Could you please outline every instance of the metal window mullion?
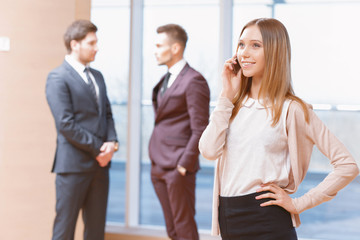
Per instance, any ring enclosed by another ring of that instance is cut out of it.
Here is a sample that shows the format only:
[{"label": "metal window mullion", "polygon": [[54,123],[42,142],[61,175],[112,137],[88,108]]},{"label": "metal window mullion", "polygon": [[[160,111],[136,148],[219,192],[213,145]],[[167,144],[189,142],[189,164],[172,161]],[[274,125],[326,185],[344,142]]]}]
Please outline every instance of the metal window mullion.
[{"label": "metal window mullion", "polygon": [[[218,73],[221,73],[223,68],[224,62],[231,57],[234,53],[232,53],[232,49],[233,15],[233,0],[220,0],[219,3],[220,18],[219,31],[219,50],[218,54],[219,58],[218,65]],[[218,81],[216,88],[217,89],[222,89],[222,85],[221,81]]]},{"label": "metal window mullion", "polygon": [[125,225],[129,227],[139,226],[139,216],[140,180],[141,145],[141,118],[142,76],[142,60],[143,38],[143,0],[131,0],[130,11],[130,29],[129,74],[128,120],[127,147],[126,183],[126,198]]},{"label": "metal window mullion", "polygon": [[232,47],[233,15],[233,0],[221,0],[220,2],[219,0],[220,8],[220,27],[219,31],[220,35],[219,44],[220,44],[219,49],[219,60],[220,58],[219,65],[219,72],[221,73],[223,66],[224,62],[233,55],[232,51]]}]

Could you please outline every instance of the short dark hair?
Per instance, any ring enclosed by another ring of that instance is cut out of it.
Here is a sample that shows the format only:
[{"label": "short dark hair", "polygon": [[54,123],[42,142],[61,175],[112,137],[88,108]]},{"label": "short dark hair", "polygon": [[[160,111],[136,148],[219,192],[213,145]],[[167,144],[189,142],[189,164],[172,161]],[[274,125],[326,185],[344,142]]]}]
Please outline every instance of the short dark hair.
[{"label": "short dark hair", "polygon": [[157,28],[157,33],[165,33],[173,40],[180,43],[184,48],[185,49],[188,38],[186,31],[179,25],[175,24],[167,24]]},{"label": "short dark hair", "polygon": [[74,22],[67,28],[67,29],[64,35],[64,42],[67,49],[68,53],[71,53],[72,49],[71,50],[70,42],[73,40],[80,41],[84,39],[89,32],[97,32],[97,28],[93,23],[88,20],[78,20]]}]

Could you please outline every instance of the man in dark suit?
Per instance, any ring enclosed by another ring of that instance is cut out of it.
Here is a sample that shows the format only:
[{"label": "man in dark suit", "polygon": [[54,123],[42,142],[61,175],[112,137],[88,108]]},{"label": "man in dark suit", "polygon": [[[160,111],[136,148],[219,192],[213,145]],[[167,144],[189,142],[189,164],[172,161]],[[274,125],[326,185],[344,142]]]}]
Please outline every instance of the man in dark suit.
[{"label": "man in dark suit", "polygon": [[105,83],[102,74],[98,71],[89,67],[89,63],[93,61],[98,50],[96,33],[97,27],[88,20],[78,20],[69,26],[64,36],[65,44],[68,52],[62,65],[51,71],[48,76],[46,86],[46,97],[55,121],[57,133],[57,141],[56,152],[52,171],[56,173],[56,216],[53,231],[53,240],[69,240],[74,239],[75,227],[80,208],[82,211],[84,223],[84,240],[99,240],[104,239],[104,234],[109,182],[109,165],[114,152],[118,148],[116,134],[110,104],[107,96]]},{"label": "man in dark suit", "polygon": [[162,207],[165,219],[168,236],[174,240],[195,240],[199,239],[195,217],[195,187],[196,173],[199,169],[199,158],[198,142],[203,131],[208,123],[210,94],[208,85],[204,77],[194,69],[183,59],[183,55],[187,40],[187,34],[183,28],[175,24],[169,24],[157,28],[157,35],[155,56],[159,65],[164,65],[168,66],[168,72],[153,89],[152,101],[155,112],[155,124],[149,145],[149,153],[152,164],[151,173],[151,180]]}]

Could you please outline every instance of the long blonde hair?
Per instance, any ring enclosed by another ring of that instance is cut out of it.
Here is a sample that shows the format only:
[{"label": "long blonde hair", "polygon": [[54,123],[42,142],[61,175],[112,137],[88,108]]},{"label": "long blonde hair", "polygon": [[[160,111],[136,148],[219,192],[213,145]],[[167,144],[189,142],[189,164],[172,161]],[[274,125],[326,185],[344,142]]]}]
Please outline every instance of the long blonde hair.
[{"label": "long blonde hair", "polygon": [[[289,37],[285,26],[278,20],[270,18],[259,18],[251,21],[245,25],[240,34],[240,38],[246,28],[255,25],[259,27],[263,39],[265,60],[264,77],[262,80],[259,92],[259,99],[263,99],[263,103],[268,111],[270,107],[273,121],[271,126],[275,126],[279,121],[282,111],[283,105],[286,99],[294,100],[300,103],[303,109],[306,122],[309,122],[309,113],[306,103],[296,96],[293,90],[291,80],[291,69],[290,65],[291,61],[291,50]],[[250,92],[252,81],[252,77],[246,77],[241,73],[241,80],[240,89],[236,97],[234,98],[233,103],[235,106],[232,113],[231,120],[235,117],[241,107],[244,100]]]}]

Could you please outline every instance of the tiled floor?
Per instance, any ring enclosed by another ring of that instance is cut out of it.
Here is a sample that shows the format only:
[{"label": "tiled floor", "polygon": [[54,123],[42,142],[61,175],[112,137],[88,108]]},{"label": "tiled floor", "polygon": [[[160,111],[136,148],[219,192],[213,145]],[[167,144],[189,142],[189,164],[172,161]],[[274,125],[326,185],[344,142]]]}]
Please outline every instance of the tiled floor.
[{"label": "tiled floor", "polygon": [[[357,177],[351,184],[344,189],[331,201],[306,211],[301,214],[302,225],[297,230],[299,237],[303,239],[349,240],[360,240],[360,177]],[[196,218],[198,225],[200,229],[210,229],[213,177],[213,169],[209,168],[203,167],[197,175],[196,202],[196,207],[197,211]],[[141,183],[140,214],[141,224],[148,225],[164,225],[163,215],[157,198],[156,197],[150,180],[148,164],[142,167]],[[125,198],[125,164],[113,163],[111,173],[111,189],[108,212],[108,221],[115,222],[124,222]],[[317,184],[324,178],[325,174],[321,173],[309,173],[294,197],[301,195]]]}]

